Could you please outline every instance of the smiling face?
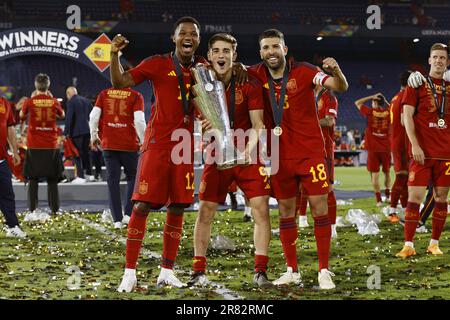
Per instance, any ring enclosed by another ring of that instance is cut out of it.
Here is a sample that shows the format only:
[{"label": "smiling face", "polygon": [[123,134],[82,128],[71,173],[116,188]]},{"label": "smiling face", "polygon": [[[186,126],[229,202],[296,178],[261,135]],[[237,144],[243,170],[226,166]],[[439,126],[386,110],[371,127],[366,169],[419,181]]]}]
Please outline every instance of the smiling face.
[{"label": "smiling face", "polygon": [[271,37],[269,38],[264,38],[260,40],[260,54],[261,58],[267,66],[269,68],[276,71],[286,64],[286,57],[288,49],[283,40],[277,37]]},{"label": "smiling face", "polygon": [[191,22],[181,22],[175,31],[173,37],[173,41],[176,45],[176,50],[178,57],[180,57],[183,62],[189,62],[192,58],[199,45],[200,41],[200,31],[197,25]]},{"label": "smiling face", "polygon": [[446,50],[433,50],[430,52],[429,63],[431,68],[430,69],[430,73],[439,74],[443,74],[449,64],[448,54]]},{"label": "smiling face", "polygon": [[214,69],[218,75],[224,75],[228,72],[231,72],[232,66],[233,61],[235,61],[237,55],[231,43],[223,40],[219,40],[212,43],[208,52],[208,57]]}]

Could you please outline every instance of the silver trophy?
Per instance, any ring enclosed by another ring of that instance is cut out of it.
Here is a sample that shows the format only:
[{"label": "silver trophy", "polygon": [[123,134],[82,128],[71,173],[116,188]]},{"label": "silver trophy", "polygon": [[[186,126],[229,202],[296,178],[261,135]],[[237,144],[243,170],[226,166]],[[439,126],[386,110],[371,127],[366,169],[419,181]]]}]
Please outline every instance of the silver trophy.
[{"label": "silver trophy", "polygon": [[214,71],[210,70],[204,64],[198,63],[191,71],[196,83],[191,89],[195,96],[193,100],[195,106],[202,113],[203,117],[209,121],[212,127],[213,133],[217,147],[215,157],[218,170],[228,169],[236,166],[245,164],[245,156],[235,148],[233,138],[233,133],[230,127],[225,87],[221,81],[217,80]]}]

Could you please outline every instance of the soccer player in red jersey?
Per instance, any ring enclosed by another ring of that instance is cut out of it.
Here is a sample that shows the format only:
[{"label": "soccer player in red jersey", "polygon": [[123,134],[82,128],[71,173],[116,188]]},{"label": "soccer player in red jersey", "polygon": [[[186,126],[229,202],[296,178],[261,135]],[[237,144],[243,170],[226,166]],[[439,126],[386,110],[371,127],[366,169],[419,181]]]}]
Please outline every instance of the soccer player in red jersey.
[{"label": "soccer player in red jersey", "polygon": [[405,243],[402,249],[396,256],[403,259],[416,254],[413,243],[414,236],[419,219],[419,209],[426,193],[427,186],[431,180],[434,190],[435,205],[432,220],[432,235],[427,251],[435,255],[443,255],[439,247],[439,239],[444,227],[448,209],[447,204],[450,185],[450,84],[442,78],[449,63],[449,49],[445,44],[437,43],[431,47],[428,62],[431,67],[425,83],[417,89],[408,86],[404,93],[402,101],[405,127],[411,146],[411,160],[409,168],[408,189],[408,202],[405,213],[405,223],[404,227]]},{"label": "soccer player in red jersey", "polygon": [[[371,175],[371,181],[375,192],[376,202],[377,206],[382,206],[382,201],[379,180],[379,171],[381,166],[385,177],[384,181],[386,201],[390,199],[390,171],[391,159],[389,134],[390,126],[390,116],[385,97],[380,93],[362,98],[355,101],[355,105],[360,111],[363,116],[367,117],[367,124],[365,132],[365,149],[368,150],[367,169]],[[369,101],[372,101],[372,106],[371,108],[364,104]]]},{"label": "soccer player in red jersey", "polygon": [[[273,134],[279,137],[279,159],[272,159],[272,169],[275,161],[279,161],[278,172],[271,175],[271,185],[273,193],[278,201],[280,217],[280,237],[288,269],[274,284],[300,283],[300,277],[297,265],[296,243],[298,235],[295,210],[297,192],[300,182],[309,197],[309,203],[315,224],[314,229],[317,245],[319,265],[318,281],[321,289],[331,289],[335,287],[332,278],[333,274],[328,269],[331,234],[331,225],[328,213],[327,197],[329,190],[329,183],[327,175],[326,156],[324,141],[320,126],[315,104],[314,87],[319,85],[338,92],[346,91],[348,87],[347,81],[335,59],[327,58],[323,60],[323,69],[333,76],[327,75],[317,67],[305,62],[287,62],[286,57],[288,49],[284,41],[284,35],[276,29],[271,29],[263,32],[259,37],[260,49],[260,55],[263,62],[251,67],[263,84],[265,98],[270,101],[271,109],[265,109],[266,116],[266,127],[270,126]],[[277,144],[271,146],[272,157]]]},{"label": "soccer player in red jersey", "polygon": [[57,185],[64,169],[58,143],[58,128],[56,124],[56,118],[64,118],[65,114],[58,100],[49,94],[50,78],[45,74],[40,73],[36,76],[35,80],[36,94],[26,101],[20,113],[20,118],[25,119],[28,115],[27,148],[24,164],[24,174],[25,178],[29,179],[28,196],[28,203],[29,209],[32,213],[37,207],[38,203],[38,179],[44,176],[47,180],[48,204],[54,215],[59,209],[60,205],[59,194]]},{"label": "soccer player in red jersey", "polygon": [[[334,177],[334,131],[336,122],[338,106],[338,102],[334,94],[325,88],[316,85],[315,93],[318,111],[319,121],[322,131],[324,137],[326,153],[327,170],[330,187],[330,191],[328,195],[328,213],[331,221],[332,233],[332,238],[337,238],[336,224],[336,197],[333,189]],[[307,227],[308,226],[306,218],[307,194],[300,189],[300,193],[297,197],[297,206],[296,210],[299,214],[299,226]]]},{"label": "soccer player in red jersey", "polygon": [[[152,81],[156,100],[146,129],[144,141],[141,151],[133,196],[134,205],[128,227],[128,234],[126,250],[126,270],[118,291],[131,292],[137,283],[135,270],[146,228],[147,217],[150,210],[167,206],[167,216],[164,228],[162,261],[160,274],[157,281],[157,286],[168,285],[175,287],[187,286],[175,276],[173,269],[182,235],[184,209],[192,203],[194,195],[193,140],[194,117],[187,96],[191,82],[190,68],[199,62],[207,62],[203,58],[194,55],[200,41],[200,26],[197,20],[191,17],[183,17],[175,22],[172,39],[175,44],[175,52],[148,57],[137,66],[123,73],[117,53],[128,45],[128,40],[120,34],[113,38],[111,52],[111,79],[114,87],[119,89],[135,86],[147,80]],[[178,129],[188,130],[192,143],[191,163],[175,164],[171,157],[172,148],[179,142],[171,140],[172,133]]]},{"label": "soccer player in red jersey", "polygon": [[391,142],[391,150],[394,161],[394,168],[396,176],[392,189],[390,206],[388,218],[390,222],[395,223],[399,221],[399,217],[397,215],[397,205],[400,198],[402,207],[406,209],[408,194],[407,180],[408,170],[407,143],[406,133],[402,118],[402,107],[401,103],[404,91],[407,84],[407,80],[410,74],[410,71],[406,71],[400,75],[401,90],[392,98],[390,106],[391,122],[390,140]]},{"label": "soccer player in red jersey", "polygon": [[[144,101],[142,95],[138,92],[129,88],[119,89],[109,88],[100,92],[97,98],[95,105],[90,114],[90,119],[89,123],[91,135],[91,147],[95,150],[100,143],[105,162],[107,173],[107,182],[109,194],[111,212],[114,222],[114,227],[120,229],[124,224],[128,224],[131,215],[132,207],[131,197],[133,192],[137,168],[138,154],[139,147],[143,142],[144,133],[146,124],[144,114]],[[120,188],[121,166],[123,166],[127,181],[126,198],[124,212],[122,216],[122,204],[120,192]]]},{"label": "soccer player in red jersey", "polygon": [[[266,271],[268,260],[268,250],[271,232],[270,226],[268,201],[270,192],[269,178],[265,170],[264,165],[258,161],[245,166],[238,166],[220,171],[215,163],[206,164],[203,173],[199,191],[200,205],[194,231],[194,261],[193,266],[194,272],[190,284],[195,285],[202,285],[206,283],[206,253],[211,233],[211,225],[219,203],[224,203],[230,185],[235,181],[238,186],[249,200],[255,224],[254,233],[255,256],[254,261],[254,275],[253,282],[260,287],[269,288],[274,285],[267,279]],[[237,55],[236,51],[237,43],[236,39],[227,33],[220,33],[212,36],[208,43],[208,58],[219,80],[223,82],[226,89],[227,102],[231,128],[234,130],[236,147],[248,155],[255,154],[260,130],[264,128],[263,115],[264,106],[261,83],[255,77],[250,77],[248,82],[242,85],[236,84],[236,80],[232,73],[232,64]],[[204,120],[205,128],[209,128],[208,121]]]},{"label": "soccer player in red jersey", "polygon": [[15,201],[15,196],[12,184],[12,180],[11,169],[8,165],[7,159],[8,157],[7,148],[8,150],[8,144],[12,147],[13,159],[13,164],[18,165],[21,160],[17,149],[17,145],[14,116],[13,111],[9,103],[5,98],[0,96],[0,211],[4,214],[6,225],[6,235],[9,237],[18,237],[22,238],[26,237],[26,233],[20,228],[19,221],[16,214]]}]

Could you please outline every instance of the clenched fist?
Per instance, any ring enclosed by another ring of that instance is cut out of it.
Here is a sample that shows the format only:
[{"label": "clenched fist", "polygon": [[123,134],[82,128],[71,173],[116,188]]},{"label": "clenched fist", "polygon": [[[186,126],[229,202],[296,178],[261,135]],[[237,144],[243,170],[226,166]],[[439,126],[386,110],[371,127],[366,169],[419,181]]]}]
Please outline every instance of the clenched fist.
[{"label": "clenched fist", "polygon": [[111,53],[117,53],[121,50],[125,48],[129,43],[129,42],[125,37],[120,34],[117,34],[113,39],[111,45]]},{"label": "clenched fist", "polygon": [[337,62],[334,58],[328,57],[323,60],[323,64],[322,67],[325,71],[330,73],[334,75],[335,74],[341,71],[339,66]]}]

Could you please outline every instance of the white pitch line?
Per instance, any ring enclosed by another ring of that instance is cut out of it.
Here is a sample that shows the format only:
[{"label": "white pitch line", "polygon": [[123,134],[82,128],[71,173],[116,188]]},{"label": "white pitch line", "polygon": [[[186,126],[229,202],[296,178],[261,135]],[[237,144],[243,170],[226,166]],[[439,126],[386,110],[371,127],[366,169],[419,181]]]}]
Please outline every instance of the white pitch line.
[{"label": "white pitch line", "polygon": [[[126,238],[119,235],[109,230],[103,226],[99,224],[78,216],[78,214],[69,214],[69,216],[77,220],[108,237],[112,240],[116,240],[125,245],[126,245]],[[225,287],[221,284],[214,282],[209,281],[208,284],[214,287],[213,291],[218,294],[224,297],[225,300],[243,300],[246,299],[242,297],[237,293]],[[146,249],[142,250],[143,255],[147,256],[153,259],[160,259],[161,255]]]}]

